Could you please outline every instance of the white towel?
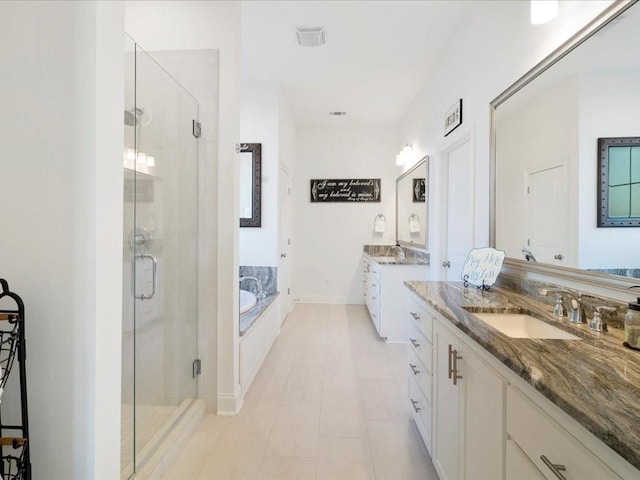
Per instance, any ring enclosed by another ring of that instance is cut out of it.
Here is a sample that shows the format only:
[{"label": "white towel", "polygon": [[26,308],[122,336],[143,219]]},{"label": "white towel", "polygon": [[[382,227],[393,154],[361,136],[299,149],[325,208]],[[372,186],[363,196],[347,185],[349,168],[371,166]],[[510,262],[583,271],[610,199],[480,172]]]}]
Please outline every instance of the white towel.
[{"label": "white towel", "polygon": [[409,232],[412,233],[419,233],[420,231],[420,223],[417,217],[410,217],[409,222]]},{"label": "white towel", "polygon": [[385,220],[379,217],[375,220],[374,227],[374,232],[377,233],[384,233],[385,231]]}]

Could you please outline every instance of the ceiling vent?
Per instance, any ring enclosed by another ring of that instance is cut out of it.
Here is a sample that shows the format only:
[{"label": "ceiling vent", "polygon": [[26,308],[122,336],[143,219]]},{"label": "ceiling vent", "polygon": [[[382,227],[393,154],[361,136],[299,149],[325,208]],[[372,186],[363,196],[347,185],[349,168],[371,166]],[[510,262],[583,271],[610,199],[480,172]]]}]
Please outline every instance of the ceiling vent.
[{"label": "ceiling vent", "polygon": [[346,112],[342,111],[332,111],[328,113],[330,114],[328,115],[333,116],[345,116],[346,114]]},{"label": "ceiling vent", "polygon": [[323,27],[316,27],[314,28],[297,28],[296,31],[298,43],[300,46],[307,47],[315,47],[320,46],[326,43],[325,32]]}]

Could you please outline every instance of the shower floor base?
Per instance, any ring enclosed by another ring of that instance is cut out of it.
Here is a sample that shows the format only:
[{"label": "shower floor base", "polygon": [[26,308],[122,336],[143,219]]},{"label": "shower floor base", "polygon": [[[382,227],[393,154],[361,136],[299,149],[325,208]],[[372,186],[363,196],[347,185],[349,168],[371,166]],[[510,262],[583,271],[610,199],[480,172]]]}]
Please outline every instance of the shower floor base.
[{"label": "shower floor base", "polygon": [[[144,465],[151,453],[155,450],[162,439],[168,435],[174,425],[193,402],[192,398],[184,400],[179,406],[144,405],[138,405],[136,409],[136,433],[138,449],[136,455],[138,470]],[[125,480],[131,477],[134,471],[134,439],[133,434],[134,418],[132,405],[122,405],[121,462],[121,479]]]}]

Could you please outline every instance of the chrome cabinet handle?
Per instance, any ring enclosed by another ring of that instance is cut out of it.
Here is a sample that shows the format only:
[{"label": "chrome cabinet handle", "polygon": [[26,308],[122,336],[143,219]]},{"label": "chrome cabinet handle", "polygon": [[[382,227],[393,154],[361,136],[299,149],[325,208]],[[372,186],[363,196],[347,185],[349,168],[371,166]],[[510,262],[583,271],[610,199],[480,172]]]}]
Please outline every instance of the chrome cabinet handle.
[{"label": "chrome cabinet handle", "polygon": [[411,338],[409,339],[410,341],[414,347],[419,348],[420,346],[420,345],[415,339]]},{"label": "chrome cabinet handle", "polygon": [[374,296],[370,297],[375,300],[376,299],[378,298]]},{"label": "chrome cabinet handle", "polygon": [[459,356],[457,350],[453,349],[452,352],[453,369],[452,373],[453,379],[453,384],[455,387],[458,383],[458,379],[462,379],[462,375],[458,375],[458,360],[461,360],[462,358],[463,357]]},{"label": "chrome cabinet handle", "polygon": [[546,466],[550,469],[559,480],[567,480],[565,476],[559,472],[566,471],[566,466],[559,464],[553,464],[545,455],[541,455],[540,459],[541,459]]},{"label": "chrome cabinet handle", "polygon": [[150,299],[154,297],[157,291],[157,262],[156,258],[152,255],[144,253],[136,255],[135,259],[146,260],[151,260],[152,264],[152,291],[150,295],[144,293],[140,295],[135,295],[135,298],[142,300],[146,300]]},{"label": "chrome cabinet handle", "polygon": [[412,399],[410,399],[410,400],[415,411],[417,413],[422,409],[416,405],[418,405],[418,402]]},{"label": "chrome cabinet handle", "polygon": [[281,258],[285,258],[287,257],[286,253],[282,253],[280,254]]},{"label": "chrome cabinet handle", "polygon": [[563,259],[563,255],[561,254],[556,254],[555,256],[554,254],[554,259],[558,260],[562,260]]},{"label": "chrome cabinet handle", "polygon": [[448,346],[448,378],[451,379],[452,377],[453,372],[452,363],[452,357],[453,351],[452,346],[450,343]]},{"label": "chrome cabinet handle", "polygon": [[414,312],[410,312],[410,314],[415,320],[419,320],[420,318],[420,316]]},{"label": "chrome cabinet handle", "polygon": [[451,262],[449,261],[444,261],[443,263],[442,261],[442,266],[446,268],[450,268],[451,266]]},{"label": "chrome cabinet handle", "polygon": [[418,375],[420,372],[421,371],[417,370],[417,365],[409,364],[410,367],[414,375]]}]

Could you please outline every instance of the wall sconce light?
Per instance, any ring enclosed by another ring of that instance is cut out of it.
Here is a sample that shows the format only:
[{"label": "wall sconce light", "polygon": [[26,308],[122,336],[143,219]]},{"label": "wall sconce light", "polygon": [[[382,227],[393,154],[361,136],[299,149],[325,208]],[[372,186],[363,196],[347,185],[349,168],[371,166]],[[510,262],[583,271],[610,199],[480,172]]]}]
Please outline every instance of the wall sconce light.
[{"label": "wall sconce light", "polygon": [[410,160],[412,152],[413,152],[413,147],[408,144],[404,146],[400,152],[396,157],[396,165],[401,166],[405,164]]},{"label": "wall sconce light", "polygon": [[538,25],[546,23],[556,18],[558,14],[558,0],[531,0],[531,8],[530,12],[531,18],[531,23],[534,25]]}]

